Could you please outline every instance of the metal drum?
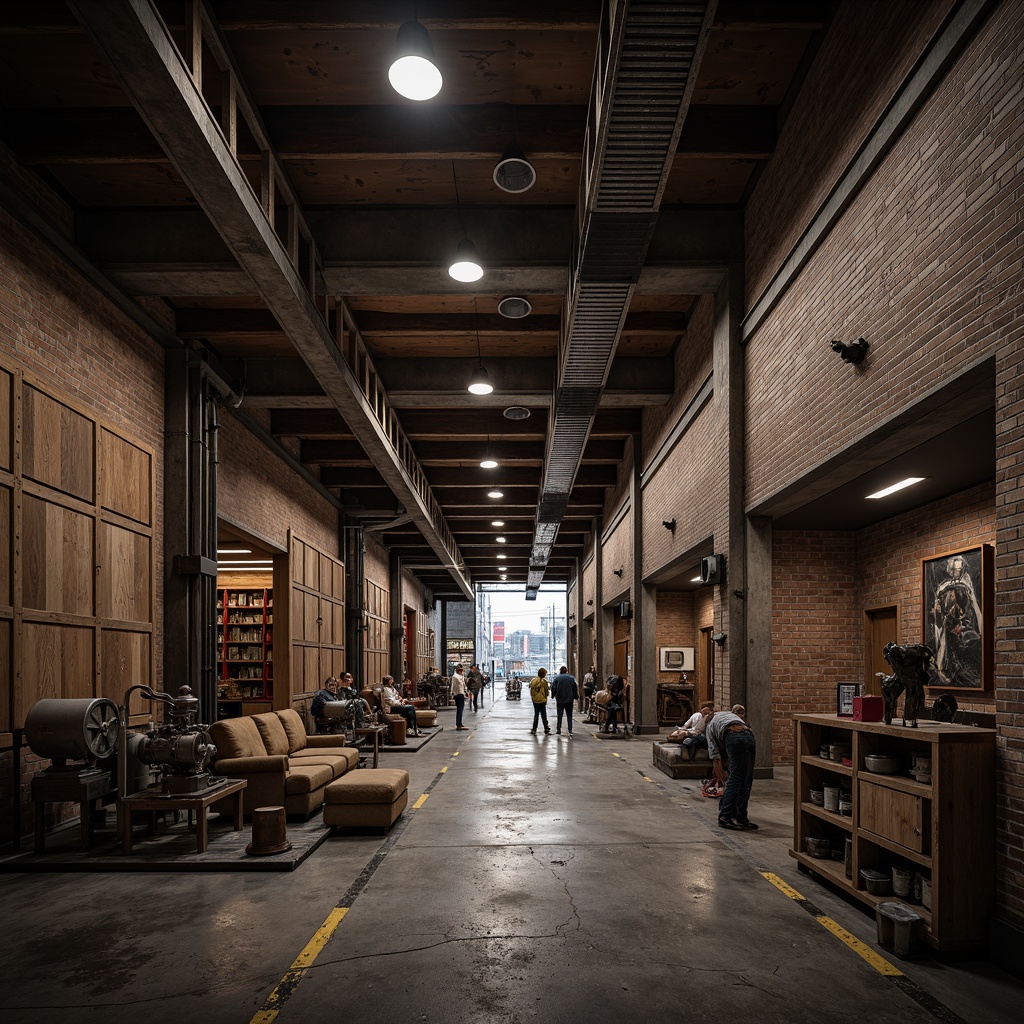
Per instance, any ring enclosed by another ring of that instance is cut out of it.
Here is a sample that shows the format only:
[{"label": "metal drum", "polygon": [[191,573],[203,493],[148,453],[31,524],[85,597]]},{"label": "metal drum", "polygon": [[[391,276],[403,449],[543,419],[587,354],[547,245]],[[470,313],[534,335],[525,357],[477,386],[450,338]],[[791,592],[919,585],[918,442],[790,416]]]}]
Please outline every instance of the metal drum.
[{"label": "metal drum", "polygon": [[36,702],[29,711],[24,726],[25,738],[30,748],[36,755],[54,760],[94,760],[110,756],[117,749],[119,725],[118,707],[108,698],[85,699],[43,699]]}]

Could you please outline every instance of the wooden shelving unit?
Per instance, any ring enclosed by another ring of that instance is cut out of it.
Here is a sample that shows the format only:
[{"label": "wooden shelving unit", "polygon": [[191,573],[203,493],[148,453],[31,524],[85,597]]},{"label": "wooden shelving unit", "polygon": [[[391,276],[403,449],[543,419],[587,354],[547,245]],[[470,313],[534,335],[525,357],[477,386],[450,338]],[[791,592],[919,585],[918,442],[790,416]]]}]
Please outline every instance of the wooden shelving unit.
[{"label": "wooden shelving unit", "polygon": [[[873,907],[884,899],[907,903],[924,919],[923,940],[944,952],[984,946],[994,898],[995,779],[995,730],[921,721],[917,728],[861,722],[832,715],[795,715],[794,838],[790,853],[805,869]],[[907,867],[931,878],[931,909],[893,895],[879,897],[866,892],[859,870],[873,868],[889,873],[893,867]],[[852,877],[846,878],[844,862],[811,857],[805,850],[806,837],[827,838],[834,849],[842,849],[847,835],[852,839]],[[810,802],[810,790],[833,784],[851,792],[853,815],[842,816]],[[867,771],[864,758],[871,753],[892,753],[900,759],[900,772],[891,776]],[[852,767],[818,756],[823,743],[846,743],[852,747]],[[931,758],[931,783],[921,783],[908,774],[915,755]]]},{"label": "wooden shelving unit", "polygon": [[273,590],[265,587],[230,587],[217,590],[218,708],[221,718],[269,711],[273,700]]}]

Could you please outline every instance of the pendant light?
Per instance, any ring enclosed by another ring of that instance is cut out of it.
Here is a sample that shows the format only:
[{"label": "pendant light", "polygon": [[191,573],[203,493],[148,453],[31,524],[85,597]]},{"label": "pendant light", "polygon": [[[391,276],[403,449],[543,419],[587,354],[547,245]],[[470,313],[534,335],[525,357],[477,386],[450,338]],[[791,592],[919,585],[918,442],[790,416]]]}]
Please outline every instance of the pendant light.
[{"label": "pendant light", "polygon": [[483,275],[483,268],[475,246],[471,240],[467,237],[461,213],[461,206],[459,198],[455,162],[453,158],[452,163],[453,179],[457,209],[457,213],[463,237],[458,246],[454,257],[448,268],[448,273],[454,280],[464,283],[472,283],[481,279]]},{"label": "pendant light", "polygon": [[393,88],[402,96],[417,101],[429,100],[438,94],[442,85],[442,76],[435,63],[433,49],[428,30],[414,18],[402,24],[398,31],[395,50],[395,58],[388,71],[389,80]]},{"label": "pendant light", "polygon": [[526,158],[520,146],[514,141],[505,148],[501,158],[494,168],[492,176],[494,183],[505,192],[515,194],[524,192],[530,189],[536,181],[536,171]]},{"label": "pendant light", "polygon": [[478,357],[478,364],[472,376],[467,390],[472,394],[480,396],[491,394],[494,386],[490,383],[487,372],[483,364],[479,332],[479,317],[475,295],[474,297],[474,309],[476,316],[476,337]]},{"label": "pendant light", "polygon": [[494,456],[491,447],[490,439],[488,433],[487,440],[487,444],[484,455],[479,464],[482,469],[493,469],[497,468],[499,464],[497,460]]}]

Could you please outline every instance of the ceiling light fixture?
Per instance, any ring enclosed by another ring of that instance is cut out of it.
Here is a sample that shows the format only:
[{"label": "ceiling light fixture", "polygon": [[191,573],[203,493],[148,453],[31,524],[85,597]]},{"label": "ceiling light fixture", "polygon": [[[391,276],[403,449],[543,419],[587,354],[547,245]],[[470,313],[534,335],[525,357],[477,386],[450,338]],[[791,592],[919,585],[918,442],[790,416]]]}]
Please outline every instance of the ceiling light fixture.
[{"label": "ceiling light fixture", "polygon": [[505,560],[507,557],[507,555],[503,553],[498,553],[496,557],[497,557],[498,560]]},{"label": "ceiling light fixture", "polygon": [[519,319],[527,316],[532,312],[532,307],[529,301],[523,297],[513,296],[509,296],[499,301],[497,309],[501,316],[511,319]]},{"label": "ceiling light fixture", "polygon": [[880,499],[905,488],[913,485],[924,480],[926,478],[914,477],[909,477],[888,487],[866,496],[867,499]]},{"label": "ceiling light fixture", "polygon": [[505,525],[505,522],[501,520],[495,520],[491,522],[491,526],[497,527],[501,527]]},{"label": "ceiling light fixture", "polygon": [[463,236],[459,243],[453,260],[449,266],[448,273],[454,280],[464,283],[470,283],[480,280],[483,275],[483,269],[475,245],[467,236],[461,212],[461,207],[458,191],[455,163],[453,158],[452,163],[453,178],[458,217]]},{"label": "ceiling light fixture", "polygon": [[388,78],[393,88],[401,95],[409,99],[420,101],[431,99],[440,91],[443,81],[441,74],[434,61],[434,54],[429,32],[421,23],[414,19],[403,23],[398,30],[395,49],[395,58],[388,71]]},{"label": "ceiling light fixture", "polygon": [[223,549],[217,548],[217,555],[251,554],[252,553],[251,549]]},{"label": "ceiling light fixture", "polygon": [[488,432],[487,439],[487,446],[483,457],[479,464],[481,468],[488,469],[492,469],[497,468],[499,464],[491,450],[490,438]]},{"label": "ceiling light fixture", "polygon": [[496,499],[504,496],[500,490],[492,490],[487,493],[487,497]]},{"label": "ceiling light fixture", "polygon": [[496,542],[501,544],[505,544],[507,541],[505,537],[503,536],[497,536],[496,538]]},{"label": "ceiling light fixture", "polygon": [[525,192],[533,186],[536,180],[536,171],[526,158],[524,152],[517,142],[513,141],[505,148],[499,161],[494,168],[492,176],[495,184],[503,191],[515,194]]},{"label": "ceiling light fixture", "polygon": [[490,382],[487,372],[483,364],[479,330],[479,317],[475,296],[474,298],[474,310],[476,314],[476,338],[478,357],[478,364],[471,378],[468,389],[471,394],[482,396],[492,394],[493,386]]},{"label": "ceiling light fixture", "polygon": [[702,581],[702,577],[698,575],[698,576],[691,579],[690,582],[693,583],[701,583]]}]

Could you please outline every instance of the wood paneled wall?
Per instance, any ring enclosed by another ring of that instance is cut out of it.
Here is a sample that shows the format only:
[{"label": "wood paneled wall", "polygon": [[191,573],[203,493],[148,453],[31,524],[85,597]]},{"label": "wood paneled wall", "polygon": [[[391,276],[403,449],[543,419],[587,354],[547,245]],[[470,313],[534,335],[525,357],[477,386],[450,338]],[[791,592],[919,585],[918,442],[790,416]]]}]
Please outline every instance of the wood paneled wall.
[{"label": "wood paneled wall", "polygon": [[[154,458],[152,450],[12,365],[0,368],[0,612],[0,735],[22,727],[28,710],[38,699],[55,697],[84,698],[103,696],[119,703],[129,685],[154,683]],[[141,701],[131,709],[137,717],[150,714]]]},{"label": "wood paneled wall", "polygon": [[364,624],[366,628],[364,637],[363,684],[371,687],[380,682],[383,676],[389,673],[389,634],[390,594],[388,589],[366,578],[364,601]]},{"label": "wood paneled wall", "polygon": [[[289,532],[287,565],[281,559],[275,560],[275,623],[276,643],[274,706],[279,709],[288,708],[312,695],[329,675],[345,671],[345,568],[343,563]],[[287,649],[282,651],[280,643],[282,637],[287,638]],[[287,677],[282,679],[281,670],[285,662],[287,666]]]}]

